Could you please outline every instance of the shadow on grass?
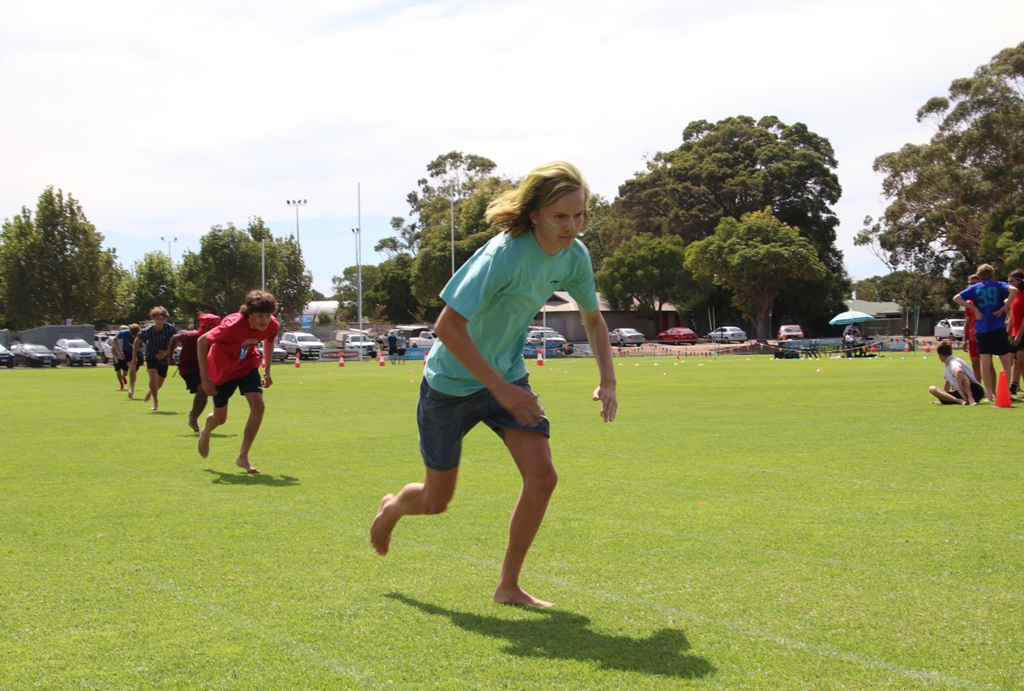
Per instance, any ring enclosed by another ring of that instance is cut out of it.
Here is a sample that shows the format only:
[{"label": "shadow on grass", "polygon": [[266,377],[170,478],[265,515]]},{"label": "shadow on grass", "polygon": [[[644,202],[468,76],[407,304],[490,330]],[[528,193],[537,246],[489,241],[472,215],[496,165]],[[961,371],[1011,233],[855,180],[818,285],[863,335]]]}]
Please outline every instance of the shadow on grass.
[{"label": "shadow on grass", "polygon": [[171,411],[159,410],[157,411],[151,411],[156,415],[178,415],[181,414],[177,411]]},{"label": "shadow on grass", "polygon": [[261,485],[279,487],[287,487],[296,486],[300,483],[299,478],[285,475],[276,476],[263,473],[257,474],[248,474],[239,469],[239,472],[227,473],[207,468],[204,472],[217,476],[211,481],[215,484],[252,485]]},{"label": "shadow on grass", "polygon": [[504,652],[521,657],[592,661],[602,668],[681,678],[701,678],[716,671],[713,665],[700,656],[686,653],[691,647],[683,631],[674,629],[662,629],[644,639],[600,633],[589,628],[590,618],[558,609],[528,609],[539,616],[528,620],[516,621],[450,610],[416,600],[398,593],[387,593],[388,597],[417,608],[426,613],[446,617],[460,628],[489,637],[509,641]]}]

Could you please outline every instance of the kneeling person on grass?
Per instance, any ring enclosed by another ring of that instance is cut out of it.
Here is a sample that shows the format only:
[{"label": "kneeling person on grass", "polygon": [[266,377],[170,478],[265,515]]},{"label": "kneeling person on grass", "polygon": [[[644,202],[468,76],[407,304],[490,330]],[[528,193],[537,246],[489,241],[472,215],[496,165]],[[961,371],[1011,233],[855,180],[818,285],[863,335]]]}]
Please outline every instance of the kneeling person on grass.
[{"label": "kneeling person on grass", "polygon": [[967,405],[977,405],[978,401],[985,398],[985,392],[972,371],[963,360],[952,355],[952,346],[947,343],[942,343],[936,348],[937,356],[944,364],[944,377],[945,381],[943,389],[933,386],[929,387],[929,393],[938,399],[937,403],[948,405],[958,404]]},{"label": "kneeling person on grass", "polygon": [[218,326],[221,320],[219,316],[212,314],[200,314],[199,319],[199,329],[187,331],[180,331],[172,337],[169,349],[173,355],[176,345],[181,345],[181,350],[177,365],[179,373],[184,381],[188,391],[194,395],[193,405],[188,417],[188,424],[195,432],[199,432],[198,417],[204,411],[208,398],[206,393],[202,388],[202,383],[198,359],[198,340],[201,335]]},{"label": "kneeling person on grass", "polygon": [[[214,399],[214,409],[207,417],[199,436],[198,451],[203,458],[208,457],[211,432],[226,421],[228,401],[237,389],[246,397],[250,409],[236,465],[251,473],[260,472],[250,464],[249,452],[261,425],[264,412],[263,389],[271,387],[272,379],[270,373],[274,341],[279,329],[279,323],[273,315],[277,309],[276,300],[272,294],[257,289],[249,293],[239,311],[224,318],[220,325],[199,337],[197,345],[198,362],[203,391]],[[265,373],[262,383],[259,374],[260,360],[265,359]],[[264,345],[264,351],[269,357],[262,357],[256,347],[261,341]]]}]

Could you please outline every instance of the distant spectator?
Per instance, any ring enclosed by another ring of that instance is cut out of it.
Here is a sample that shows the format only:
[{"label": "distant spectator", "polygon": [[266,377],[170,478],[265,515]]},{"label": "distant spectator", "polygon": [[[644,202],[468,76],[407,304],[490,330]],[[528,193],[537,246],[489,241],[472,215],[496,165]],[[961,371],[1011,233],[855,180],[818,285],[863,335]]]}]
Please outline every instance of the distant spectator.
[{"label": "distant spectator", "polygon": [[405,364],[405,360],[407,345],[407,340],[404,335],[400,334],[397,339],[398,357],[401,364]]},{"label": "distant spectator", "polygon": [[387,339],[387,343],[389,358],[392,365],[396,364],[398,357],[398,340],[395,334],[394,330],[389,332]]}]

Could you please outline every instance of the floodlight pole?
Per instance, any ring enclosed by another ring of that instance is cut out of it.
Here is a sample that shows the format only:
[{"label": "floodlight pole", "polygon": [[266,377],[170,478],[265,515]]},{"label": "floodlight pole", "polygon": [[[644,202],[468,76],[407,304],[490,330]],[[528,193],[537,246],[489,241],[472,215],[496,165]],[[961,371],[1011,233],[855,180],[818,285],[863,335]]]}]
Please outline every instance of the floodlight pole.
[{"label": "floodlight pole", "polygon": [[[357,311],[359,326],[359,333],[363,334],[362,297],[361,258],[361,183],[357,182],[357,228],[352,229],[356,239],[357,279]],[[360,344],[359,353],[360,362],[362,361],[363,351]]]},{"label": "floodlight pole", "polygon": [[299,207],[307,205],[307,199],[302,199],[300,200],[286,200],[287,205],[295,207],[296,215],[296,241],[301,251],[301,244],[299,232]]},{"label": "floodlight pole", "polygon": [[173,265],[173,257],[171,253],[171,244],[177,242],[178,240],[176,237],[171,240],[169,240],[161,236],[161,241],[168,243],[168,255]]}]

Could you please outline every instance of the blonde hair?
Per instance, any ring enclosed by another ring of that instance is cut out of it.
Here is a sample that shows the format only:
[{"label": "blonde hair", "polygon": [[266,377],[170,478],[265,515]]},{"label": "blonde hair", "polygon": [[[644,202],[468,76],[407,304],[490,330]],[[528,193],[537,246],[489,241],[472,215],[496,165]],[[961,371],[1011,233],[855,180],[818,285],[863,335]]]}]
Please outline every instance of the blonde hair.
[{"label": "blonde hair", "polygon": [[556,161],[539,166],[530,172],[517,188],[506,192],[489,204],[485,213],[485,218],[488,223],[499,226],[513,238],[521,237],[532,230],[531,212],[553,203],[566,194],[582,189],[585,193],[584,206],[584,225],[580,232],[586,229],[589,219],[589,202],[591,193],[579,170],[572,164],[562,161]]},{"label": "blonde hair", "polygon": [[981,281],[989,280],[993,279],[995,275],[995,271],[993,266],[989,264],[981,264],[977,269],[977,275]]}]

